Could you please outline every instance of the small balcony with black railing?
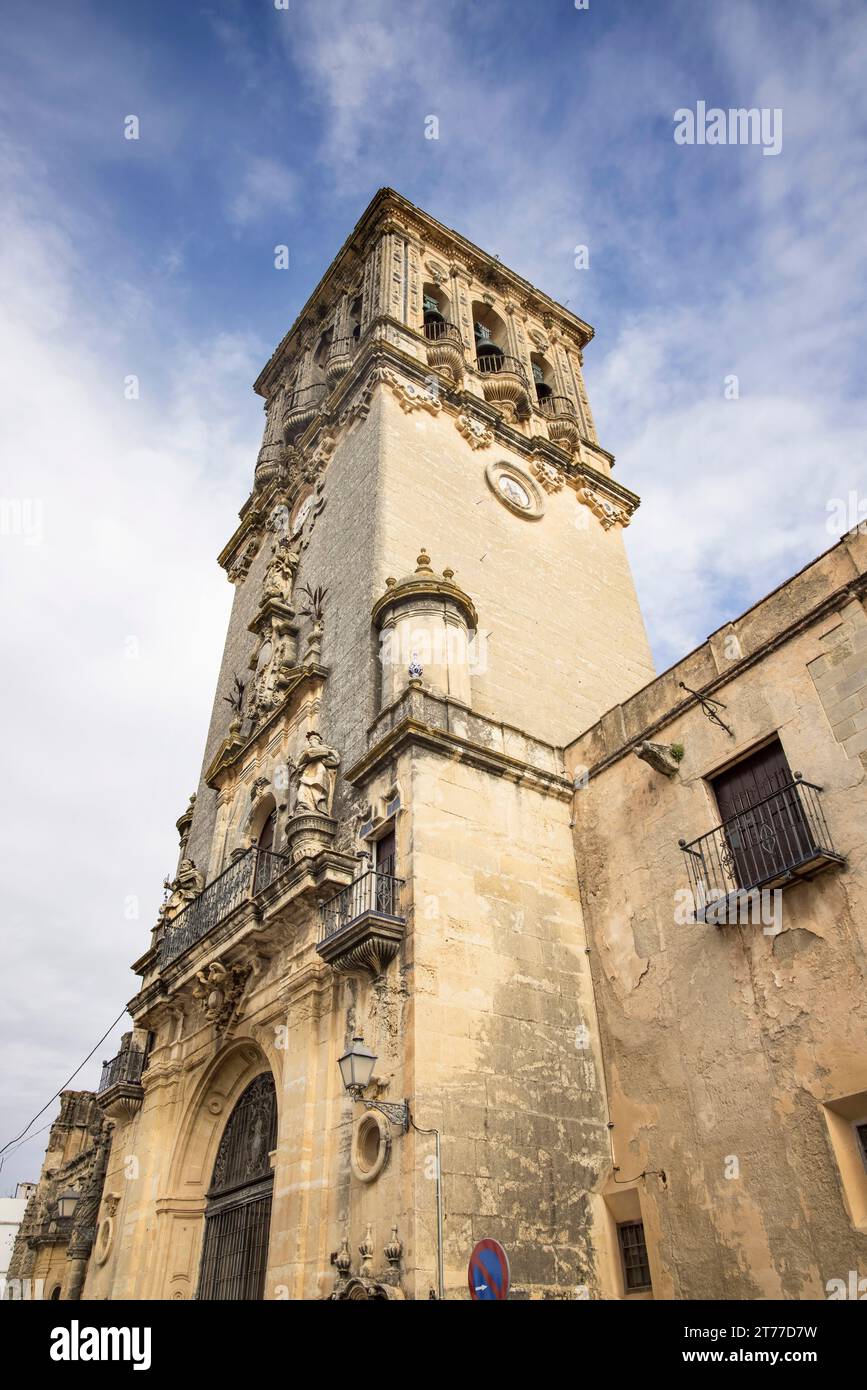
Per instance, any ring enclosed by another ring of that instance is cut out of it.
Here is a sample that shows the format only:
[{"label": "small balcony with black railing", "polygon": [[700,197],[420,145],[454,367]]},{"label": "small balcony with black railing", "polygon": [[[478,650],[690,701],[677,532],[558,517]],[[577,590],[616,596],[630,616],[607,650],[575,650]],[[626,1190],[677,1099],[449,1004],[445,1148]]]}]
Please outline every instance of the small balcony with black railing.
[{"label": "small balcony with black railing", "polygon": [[166,924],[159,950],[159,963],[162,970],[249,905],[254,905],[269,888],[293,869],[293,862],[288,857],[272,850],[252,846],[239,855],[189,903]]},{"label": "small balcony with black railing", "polygon": [[791,782],[752,803],[692,842],[679,841],[686,861],[697,920],[722,924],[754,920],[750,912],[752,895],[761,890],[782,889],[846,861],[833,846],[821,799],[822,788],[795,775]]},{"label": "small balcony with black railing", "polygon": [[530,391],[527,373],[523,364],[519,359],[507,354],[494,343],[487,341],[477,342],[476,366],[482,378],[482,389],[486,400],[510,413],[524,416],[528,413],[530,405]]},{"label": "small balcony with black railing", "polygon": [[388,873],[369,869],[320,906],[320,932],[317,950],[322,959],[339,973],[366,973],[378,978],[398,951],[405,935],[405,917],[402,911],[402,895],[404,881]]},{"label": "small balcony with black railing", "polygon": [[358,347],[358,338],[354,336],[346,336],[331,342],[325,366],[326,380],[330,390],[348,371]]},{"label": "small balcony with black railing", "polygon": [[574,447],[578,440],[580,431],[575,404],[570,398],[554,394],[548,389],[543,389],[537,384],[537,394],[536,409],[544,418],[547,424],[548,434],[552,441],[570,449]]},{"label": "small balcony with black railing", "polygon": [[101,1077],[97,1094],[99,1106],[110,1117],[116,1119],[131,1119],[140,1108],[144,1095],[142,1077],[146,1060],[145,1047],[132,1046],[125,1041],[119,1052],[113,1059],[103,1062]]},{"label": "small balcony with black railing", "polygon": [[427,344],[426,351],[428,365],[435,370],[442,371],[456,382],[461,381],[466,366],[463,341],[458,327],[439,315],[428,314],[425,318],[423,330]]},{"label": "small balcony with black railing", "polygon": [[284,439],[290,444],[311,422],[319,412],[329,392],[329,386],[324,380],[294,389],[290,392],[284,405],[283,422]]}]

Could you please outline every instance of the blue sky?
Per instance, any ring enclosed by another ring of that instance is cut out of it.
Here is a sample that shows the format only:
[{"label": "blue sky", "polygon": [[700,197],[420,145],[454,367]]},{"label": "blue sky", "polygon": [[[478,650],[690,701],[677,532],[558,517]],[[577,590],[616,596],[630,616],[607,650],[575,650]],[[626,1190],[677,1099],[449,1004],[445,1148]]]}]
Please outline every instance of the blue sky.
[{"label": "blue sky", "polygon": [[[390,185],[506,262],[597,327],[585,369],[601,442],[618,456],[617,476],[644,497],[626,540],[660,669],[834,541],[828,504],[864,493],[865,165],[867,10],[855,2],[592,0],[585,12],[568,0],[307,0],[194,3],[5,4],[0,93],[2,204],[2,495],[39,504],[39,534],[0,536],[6,614],[6,762],[3,1137],[16,1131],[62,1081],[136,989],[127,964],[144,948],[176,846],[174,823],[195,785],[231,593],[214,560],[249,489],[263,415],[249,386],[378,186]],[[673,112],[697,103],[781,108],[784,145],[775,158],[754,147],[676,146]],[[6,1162],[0,1189],[38,1169],[41,1139]],[[274,245],[289,245],[290,269],[274,270]],[[140,140],[123,140],[124,117],[139,117]],[[127,375],[139,376],[140,400],[123,399]],[[589,247],[589,269],[574,268],[576,245]],[[439,117],[439,140],[424,139],[427,116]],[[725,399],[724,380],[738,376],[739,399]]]}]

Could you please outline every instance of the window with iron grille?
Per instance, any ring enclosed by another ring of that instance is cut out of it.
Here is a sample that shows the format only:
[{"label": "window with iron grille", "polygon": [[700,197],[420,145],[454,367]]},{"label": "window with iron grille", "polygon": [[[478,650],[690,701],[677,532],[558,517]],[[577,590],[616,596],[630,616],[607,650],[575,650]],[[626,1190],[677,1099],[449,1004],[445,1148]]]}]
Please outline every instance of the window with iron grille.
[{"label": "window with iron grille", "polygon": [[865,1169],[867,1169],[867,1120],[858,1122],[854,1126],[854,1127]]},{"label": "window with iron grille", "polygon": [[625,1288],[627,1292],[637,1292],[651,1289],[650,1271],[644,1233],[643,1221],[634,1221],[619,1224],[618,1229]]}]

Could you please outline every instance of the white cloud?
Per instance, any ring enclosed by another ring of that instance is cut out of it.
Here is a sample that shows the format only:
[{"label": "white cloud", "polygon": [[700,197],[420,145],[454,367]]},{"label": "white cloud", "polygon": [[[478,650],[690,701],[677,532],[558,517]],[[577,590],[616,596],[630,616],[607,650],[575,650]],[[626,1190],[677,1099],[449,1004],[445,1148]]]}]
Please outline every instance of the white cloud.
[{"label": "white cloud", "polygon": [[[262,342],[224,335],[206,342],[182,341],[167,362],[140,361],[141,399],[124,400],[125,365],[116,356],[111,314],[124,286],[82,282],[78,232],[67,208],[60,226],[45,190],[30,183],[16,201],[7,198],[3,235],[7,273],[1,285],[0,353],[4,362],[0,439],[4,468],[0,495],[40,508],[41,535],[0,535],[0,569],[4,593],[4,678],[0,700],[4,729],[4,964],[2,990],[7,1138],[43,1102],[136,990],[129,966],[147,944],[165,873],[173,870],[177,853],[175,822],[196,784],[232,590],[214,562],[248,487],[258,441],[259,409],[244,394],[266,353]],[[38,1141],[14,1159],[15,1172],[35,1174],[41,1160]],[[94,1084],[98,1058],[75,1084]],[[155,370],[158,365],[177,386],[165,391]],[[125,916],[129,898],[138,899],[138,918]]]}]

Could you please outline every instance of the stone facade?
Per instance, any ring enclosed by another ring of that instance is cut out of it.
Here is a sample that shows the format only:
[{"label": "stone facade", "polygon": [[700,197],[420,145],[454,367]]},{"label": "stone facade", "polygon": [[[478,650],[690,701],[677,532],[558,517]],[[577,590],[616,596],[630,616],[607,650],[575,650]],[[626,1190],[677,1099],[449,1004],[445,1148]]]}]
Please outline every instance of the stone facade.
[{"label": "stone facade", "polygon": [[[93,1091],[62,1091],[59,1116],[52,1122],[40,1177],[27,1203],[12,1253],[5,1283],[4,1298],[13,1300],[76,1298],[80,1293],[95,1230],[89,1230],[88,1207],[93,1215],[102,1197],[103,1164],[108,1142],[107,1126]],[[61,1199],[75,1194],[76,1202],[71,1215],[65,1215],[61,1208]]]},{"label": "stone facade", "polygon": [[[846,995],[858,982],[856,898],[845,941],[827,925],[766,938],[760,1001],[742,952],[727,987],[712,961],[732,951],[726,928],[665,929],[678,842],[711,807],[701,780],[714,761],[709,720],[654,672],[621,535],[638,505],[597,438],[581,372],[590,326],[390,190],[380,190],[256,383],[267,413],[253,491],[219,560],[236,589],[198,789],[179,821],[179,864],[147,949],[135,966],[142,985],[129,1006],[135,1028],[104,1077],[98,1100],[112,1134],[84,1298],[190,1299],[211,1288],[267,1299],[466,1297],[468,1255],[479,1238],[498,1237],[510,1252],[514,1298],[693,1296],[703,1280],[722,1295],[779,1290],[768,1269],[810,1238],[786,1235],[784,1257],[765,1253],[751,1218],[768,1193],[747,1187],[729,1222],[692,1211],[715,1162],[705,1131],[711,1111],[681,1049],[685,997],[712,985],[721,1048],[740,1017],[739,1059],[695,1057],[696,1077],[713,1076],[712,1099],[732,1122],[726,1153],[763,1153],[775,1073],[760,1070],[763,1009],[772,1017],[779,1062],[808,1072],[805,992],[819,977]],[[729,758],[801,710],[783,672],[772,702],[760,666],[792,661],[807,722],[791,747],[806,775],[837,776],[829,800],[860,788],[858,701],[863,612],[856,547],[847,543],[735,626],[748,654],[722,673],[716,639],[682,665],[693,689],[730,677],[748,692]],[[842,1019],[811,1081],[850,1169],[849,1098],[862,1089],[854,1014],[847,1033]],[[793,888],[788,898],[856,893],[856,842],[851,842],[844,872]],[[643,1217],[654,1278],[625,1287],[623,1231],[638,1241]],[[233,1222],[243,1221],[256,1256],[242,1278],[219,1263]],[[347,1091],[339,1067],[361,1040],[377,1054],[368,1085]],[[741,1059],[756,1066],[749,1133],[735,1123]],[[785,644],[783,613],[837,604]],[[785,1293],[815,1289],[822,1258],[799,1283],[786,1266]],[[803,1082],[778,1099],[785,1116],[805,1108]],[[668,720],[687,720],[682,760],[670,748]],[[842,1259],[847,1218],[841,1204],[828,1239]],[[774,969],[799,976],[780,1013]]]}]

